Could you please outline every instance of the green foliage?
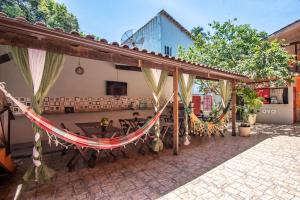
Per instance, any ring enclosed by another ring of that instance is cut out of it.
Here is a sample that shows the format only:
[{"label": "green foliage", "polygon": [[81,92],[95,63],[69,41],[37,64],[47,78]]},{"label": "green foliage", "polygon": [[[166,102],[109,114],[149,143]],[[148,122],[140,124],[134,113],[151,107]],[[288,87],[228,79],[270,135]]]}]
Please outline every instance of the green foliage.
[{"label": "green foliage", "polygon": [[71,13],[69,12],[64,4],[57,3],[55,0],[2,0],[0,3],[0,11],[6,13],[10,17],[24,16],[27,20],[31,22],[42,21],[52,28],[57,27],[61,28],[68,32],[73,30],[78,31],[79,27],[77,18]]},{"label": "green foliage", "polygon": [[219,115],[220,113],[220,109],[222,112],[222,106],[221,104],[215,105],[217,104],[213,104],[212,109],[213,110],[209,113],[208,120],[208,121],[212,121],[211,122],[215,120]]},{"label": "green foliage", "polygon": [[262,106],[263,104],[263,98],[258,96],[257,92],[252,89],[248,87],[243,87],[238,89],[237,94],[242,98],[243,104],[242,106],[238,106],[238,110],[241,112],[244,124],[245,123],[249,122],[248,121],[249,114],[256,114]]},{"label": "green foliage", "polygon": [[276,78],[280,80],[291,81],[291,74],[288,70],[288,61],[294,58],[286,52],[282,47],[282,42],[277,40],[271,41],[267,40],[268,36],[267,33],[258,31],[245,24],[241,25],[234,24],[236,20],[229,20],[223,23],[217,22],[214,21],[210,26],[212,28],[212,32],[206,32],[204,35],[199,28],[195,29],[193,36],[195,40],[194,45],[188,49],[181,47],[179,49],[179,57],[194,62],[207,64],[213,66],[217,66],[222,68],[228,70],[249,76],[250,78],[257,79]]}]

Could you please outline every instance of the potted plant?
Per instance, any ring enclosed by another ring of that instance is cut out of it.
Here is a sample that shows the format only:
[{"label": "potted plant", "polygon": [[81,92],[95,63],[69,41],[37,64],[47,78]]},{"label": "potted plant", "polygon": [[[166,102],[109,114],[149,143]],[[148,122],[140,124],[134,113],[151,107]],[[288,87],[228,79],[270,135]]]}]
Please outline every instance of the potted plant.
[{"label": "potted plant", "polygon": [[109,123],[109,119],[105,117],[103,117],[102,119],[101,117],[100,124],[102,131],[104,131],[105,132],[107,127]]},{"label": "potted plant", "polygon": [[239,128],[239,132],[241,136],[249,136],[251,131],[251,125],[254,125],[256,121],[256,115],[259,111],[261,107],[263,104],[263,98],[259,97],[257,93],[255,91],[248,87],[244,87],[238,90],[238,94],[242,99],[243,105],[239,106],[238,108],[241,114],[242,118],[242,122]]},{"label": "potted plant", "polygon": [[251,126],[249,122],[249,113],[247,108],[244,104],[243,106],[239,106],[238,109],[240,111],[242,119],[242,121],[239,127],[239,135],[242,136],[250,136],[251,130]]}]

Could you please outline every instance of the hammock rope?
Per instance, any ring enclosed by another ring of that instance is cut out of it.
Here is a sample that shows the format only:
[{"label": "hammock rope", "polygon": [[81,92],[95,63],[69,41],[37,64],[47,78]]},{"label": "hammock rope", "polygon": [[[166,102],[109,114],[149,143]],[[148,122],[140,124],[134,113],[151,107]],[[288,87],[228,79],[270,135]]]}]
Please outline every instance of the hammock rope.
[{"label": "hammock rope", "polygon": [[[192,109],[191,109],[186,105],[184,101],[182,101],[183,103],[185,112],[189,115],[191,123],[191,132],[197,135],[203,136],[206,132],[208,136],[209,136],[215,133],[219,133],[222,135],[223,128],[225,127],[225,123],[223,120],[230,108],[231,103],[231,99],[230,99],[220,115],[210,122],[206,122],[200,119],[193,113]],[[179,97],[182,98],[179,92]]]},{"label": "hammock rope", "polygon": [[[149,119],[144,125],[137,130],[124,136],[119,136],[112,138],[92,138],[84,136],[79,135],[68,130],[62,129],[57,127],[50,121],[34,112],[33,110],[22,103],[13,97],[5,88],[4,83],[0,83],[0,89],[6,97],[10,98],[20,109],[29,120],[30,120],[45,131],[49,137],[49,141],[55,140],[55,142],[64,146],[70,146],[74,145],[97,150],[106,149],[113,149],[125,146],[129,144],[137,141],[145,135],[146,136],[155,123],[159,120],[162,113],[171,99],[173,98],[173,93],[171,96],[160,110],[156,114],[153,118]],[[68,143],[73,145],[64,145],[57,140],[57,138],[61,139]]]}]

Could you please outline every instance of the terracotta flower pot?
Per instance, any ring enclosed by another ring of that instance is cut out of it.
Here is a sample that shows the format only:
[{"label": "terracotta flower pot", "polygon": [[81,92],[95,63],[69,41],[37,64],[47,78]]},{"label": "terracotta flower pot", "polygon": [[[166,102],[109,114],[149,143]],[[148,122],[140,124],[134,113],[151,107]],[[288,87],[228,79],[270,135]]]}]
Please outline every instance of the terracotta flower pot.
[{"label": "terracotta flower pot", "polygon": [[250,136],[251,131],[251,127],[249,126],[250,127],[245,127],[239,126],[239,135],[243,137],[247,137]]}]

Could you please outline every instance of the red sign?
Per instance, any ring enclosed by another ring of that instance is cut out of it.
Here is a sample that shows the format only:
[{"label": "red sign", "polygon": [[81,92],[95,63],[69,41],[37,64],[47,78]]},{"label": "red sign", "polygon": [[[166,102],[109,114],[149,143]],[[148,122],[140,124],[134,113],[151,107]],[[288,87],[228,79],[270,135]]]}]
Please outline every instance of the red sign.
[{"label": "red sign", "polygon": [[200,115],[201,98],[200,96],[192,96],[192,101],[194,105],[193,106],[193,110],[194,114],[199,115]]},{"label": "red sign", "polygon": [[269,104],[268,98],[269,100],[270,96],[270,88],[263,88],[259,89],[256,89],[257,92],[259,97],[263,97],[264,99],[264,104]]},{"label": "red sign", "polygon": [[203,98],[203,111],[207,111],[211,112],[212,110],[212,96],[208,95],[205,95]]}]

